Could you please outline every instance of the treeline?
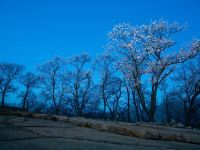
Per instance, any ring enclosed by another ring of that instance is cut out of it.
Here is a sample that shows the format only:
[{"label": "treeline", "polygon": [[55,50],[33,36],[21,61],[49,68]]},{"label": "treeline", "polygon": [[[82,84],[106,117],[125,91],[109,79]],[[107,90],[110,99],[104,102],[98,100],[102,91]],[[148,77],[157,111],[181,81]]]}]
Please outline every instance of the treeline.
[{"label": "treeline", "polygon": [[23,65],[15,64],[4,62],[0,62],[0,88],[1,106],[4,107],[9,101],[9,94],[14,93],[21,102],[20,106],[24,111],[29,111],[78,116],[92,117],[130,122],[143,121],[159,121],[163,123],[181,122],[188,126],[200,126],[200,59],[199,55],[200,51],[200,40],[196,39],[191,42],[183,48],[173,50],[173,46],[177,43],[173,40],[173,35],[185,29],[185,26],[176,22],[172,23],[162,20],[158,21],[154,21],[147,25],[135,26],[126,23],[117,25],[113,27],[112,31],[108,33],[108,44],[106,45],[103,53],[93,60],[86,53],[68,58],[56,57],[44,64],[37,66],[37,73],[26,72]]}]

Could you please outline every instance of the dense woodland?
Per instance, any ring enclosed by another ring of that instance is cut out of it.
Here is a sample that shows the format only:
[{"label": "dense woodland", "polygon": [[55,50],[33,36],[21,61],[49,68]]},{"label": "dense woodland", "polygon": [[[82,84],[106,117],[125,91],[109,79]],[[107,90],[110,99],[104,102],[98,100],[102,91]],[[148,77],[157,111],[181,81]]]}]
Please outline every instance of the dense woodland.
[{"label": "dense woodland", "polygon": [[153,21],[146,25],[135,26],[126,23],[115,25],[112,30],[108,34],[108,42],[104,47],[103,53],[93,60],[88,54],[82,54],[70,57],[71,58],[56,57],[46,63],[38,65],[36,72],[28,72],[23,65],[6,62],[0,62],[0,90],[1,106],[4,107],[9,105],[13,93],[21,103],[17,106],[26,111],[31,111],[39,113],[48,113],[73,116],[77,116],[115,120],[118,121],[135,122],[139,121],[152,122],[156,121],[165,124],[169,124],[175,122],[183,123],[185,126],[200,127],[200,40],[196,39],[190,40],[186,46],[177,48],[175,35],[184,30],[187,27],[176,22],[170,23],[164,20]]}]

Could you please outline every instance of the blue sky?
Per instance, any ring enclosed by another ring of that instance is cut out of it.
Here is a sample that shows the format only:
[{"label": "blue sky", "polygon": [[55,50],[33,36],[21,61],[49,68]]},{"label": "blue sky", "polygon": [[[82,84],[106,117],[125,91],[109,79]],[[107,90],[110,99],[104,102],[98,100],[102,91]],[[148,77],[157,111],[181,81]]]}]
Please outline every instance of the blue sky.
[{"label": "blue sky", "polygon": [[163,18],[171,22],[173,21],[177,21],[181,23],[188,23],[189,26],[187,30],[179,34],[178,44],[182,44],[194,38],[192,37],[200,37],[200,0],[118,0],[61,0],[0,0],[0,61],[6,61],[24,64],[31,72],[39,64],[45,62],[55,56],[60,56],[67,57],[84,52],[88,53],[94,57],[102,51],[102,47],[107,43],[107,34],[116,23],[128,22],[137,25],[148,23],[152,20]]}]

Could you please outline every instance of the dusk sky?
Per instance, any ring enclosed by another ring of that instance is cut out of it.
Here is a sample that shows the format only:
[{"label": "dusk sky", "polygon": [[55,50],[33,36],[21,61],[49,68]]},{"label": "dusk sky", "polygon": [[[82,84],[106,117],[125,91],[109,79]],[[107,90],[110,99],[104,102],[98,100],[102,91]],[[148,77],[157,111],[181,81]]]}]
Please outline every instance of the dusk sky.
[{"label": "dusk sky", "polygon": [[183,44],[190,41],[195,37],[200,37],[200,0],[137,0],[101,0],[97,1],[91,0],[29,0],[0,0],[0,61],[13,62],[23,64],[31,71],[38,65],[56,56],[60,56],[67,57],[85,52],[94,57],[98,54],[102,52],[102,48],[107,42],[107,34],[112,28],[116,24],[124,22],[128,22],[134,25],[146,24],[153,20],[164,18],[170,22],[177,21],[184,24],[188,23],[188,29],[178,35],[178,44]]}]

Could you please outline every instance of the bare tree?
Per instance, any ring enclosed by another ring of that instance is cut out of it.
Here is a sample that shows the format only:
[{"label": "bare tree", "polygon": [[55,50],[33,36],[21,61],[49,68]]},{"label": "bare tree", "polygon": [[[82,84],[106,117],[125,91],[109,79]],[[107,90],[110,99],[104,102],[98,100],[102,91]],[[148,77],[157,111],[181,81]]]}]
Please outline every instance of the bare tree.
[{"label": "bare tree", "polygon": [[101,112],[100,108],[101,106],[101,100],[99,94],[99,87],[100,89],[99,85],[93,83],[91,86],[91,87],[88,94],[89,95],[88,99],[89,97],[88,103],[86,105],[85,111],[88,113],[87,116],[92,117],[99,117],[95,115],[99,115],[97,114]]},{"label": "bare tree", "polygon": [[72,101],[72,105],[77,116],[82,116],[84,112],[83,112],[86,107],[88,102],[90,98],[90,93],[89,95],[92,85],[92,73],[91,69],[87,69],[87,66],[90,61],[90,59],[88,55],[86,54],[82,54],[80,55],[74,56],[68,59],[69,69],[70,67],[71,71],[69,71],[68,76],[67,75],[69,81],[68,88],[68,92]]},{"label": "bare tree", "polygon": [[105,53],[103,55],[98,58],[96,62],[100,73],[100,80],[101,78],[100,85],[100,96],[103,101],[103,107],[104,105],[103,111],[104,115],[104,119],[106,119],[106,108],[108,108],[112,120],[113,120],[117,112],[118,107],[120,98],[121,98],[122,92],[122,81],[116,74],[115,76],[116,70],[113,61],[115,60],[109,54]]},{"label": "bare tree", "polygon": [[[164,107],[164,113],[165,119],[168,124],[170,124],[173,116],[174,107],[175,103],[173,102],[177,101],[177,89],[173,88],[170,88],[166,81],[161,84],[162,99],[162,103]],[[171,80],[170,82],[172,82]]]},{"label": "bare tree", "polygon": [[[119,105],[117,112],[116,120],[119,121],[126,121],[127,105],[127,103],[126,103]],[[128,118],[127,119],[128,121]]]},{"label": "bare tree", "polygon": [[185,123],[186,126],[193,125],[194,125],[192,121],[194,121],[196,113],[200,108],[200,74],[199,63],[194,64],[196,63],[191,64],[191,63],[187,66],[183,66],[176,77],[175,76],[176,83],[178,90],[177,94],[180,99],[182,100],[183,104],[184,111]]},{"label": "bare tree", "polygon": [[24,67],[21,65],[9,63],[0,63],[0,90],[2,105],[3,108],[5,104],[5,97],[6,97],[8,93],[12,93],[16,91],[16,87],[15,87],[13,82],[17,79],[19,75],[23,70]]},{"label": "bare tree", "polygon": [[[130,109],[131,101],[132,99],[135,109],[135,119],[136,121],[140,121],[140,111],[139,113],[140,108],[138,107],[140,107],[140,103],[138,98],[137,97],[135,89],[133,85],[135,85],[132,83],[134,83],[132,79],[127,76],[126,71],[121,68],[118,68],[122,73],[124,79],[123,83],[124,81],[125,90],[126,88],[127,98],[127,121],[130,122]],[[118,67],[120,67],[119,65]]]},{"label": "bare tree", "polygon": [[[134,88],[141,103],[142,107],[144,111],[148,117],[148,121],[154,121],[155,109],[156,111],[157,95],[158,91],[163,80],[165,80],[173,71],[177,63],[183,63],[188,60],[195,57],[200,51],[200,40],[196,40],[192,41],[186,49],[182,49],[178,52],[174,54],[170,54],[169,48],[175,45],[175,42],[172,38],[173,35],[183,30],[185,27],[175,22],[171,24],[164,20],[160,20],[149,23],[149,25],[133,26],[129,24],[121,24],[114,26],[113,30],[109,33],[110,43],[107,45],[113,55],[117,54],[116,56],[119,60],[118,65],[120,69],[126,71],[127,76],[132,79]],[[148,83],[147,91],[151,86],[151,90],[149,90],[150,98],[145,93],[144,85]],[[150,101],[149,105],[147,105],[147,101]]]},{"label": "bare tree", "polygon": [[115,71],[112,69],[114,69],[113,62],[114,61],[110,54],[105,53],[96,60],[96,63],[98,67],[99,73],[100,71],[100,96],[103,101],[103,110],[104,120],[106,119],[106,115],[107,101],[108,97],[106,95],[106,88],[109,83],[108,82],[108,81],[111,76]]},{"label": "bare tree", "polygon": [[105,92],[106,98],[106,104],[109,110],[110,114],[111,121],[112,120],[114,120],[116,116],[117,111],[119,104],[120,99],[122,95],[122,80],[120,78],[116,77],[113,77],[108,80],[109,85],[108,83],[107,85],[104,92]]},{"label": "bare tree", "polygon": [[54,59],[38,67],[39,72],[40,70],[41,75],[40,75],[42,87],[42,94],[45,98],[47,100],[51,100],[54,109],[56,114],[58,114],[59,113],[61,109],[67,102],[67,95],[66,97],[67,91],[67,78],[66,74],[64,70],[65,62],[65,60],[60,57],[55,57]]},{"label": "bare tree", "polygon": [[24,110],[28,110],[29,106],[32,101],[36,99],[36,95],[33,92],[33,88],[36,88],[38,86],[40,78],[39,80],[39,77],[34,74],[30,72],[29,72],[25,74],[20,77],[19,82],[24,86],[25,90],[26,91],[23,91],[17,96],[22,99],[22,109]]},{"label": "bare tree", "polygon": [[129,84],[126,80],[125,78],[123,82],[126,90],[127,96],[127,121],[130,122],[130,107],[131,93]]}]

